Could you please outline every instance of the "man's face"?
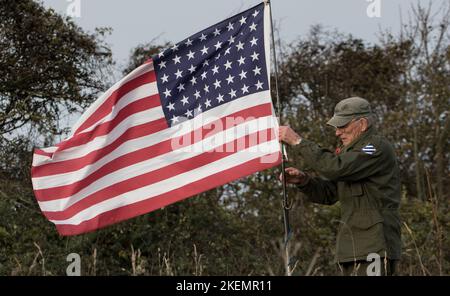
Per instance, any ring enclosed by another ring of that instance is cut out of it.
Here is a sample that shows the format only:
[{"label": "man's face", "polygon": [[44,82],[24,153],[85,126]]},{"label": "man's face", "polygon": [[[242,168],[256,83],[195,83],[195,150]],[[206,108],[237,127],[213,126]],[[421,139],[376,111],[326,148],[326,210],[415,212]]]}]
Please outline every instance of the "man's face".
[{"label": "man's face", "polygon": [[346,146],[348,145],[356,139],[362,134],[363,130],[363,123],[361,118],[359,119],[354,119],[351,121],[346,125],[342,127],[336,128],[336,132],[335,133],[337,137],[339,137],[342,142],[343,145]]}]

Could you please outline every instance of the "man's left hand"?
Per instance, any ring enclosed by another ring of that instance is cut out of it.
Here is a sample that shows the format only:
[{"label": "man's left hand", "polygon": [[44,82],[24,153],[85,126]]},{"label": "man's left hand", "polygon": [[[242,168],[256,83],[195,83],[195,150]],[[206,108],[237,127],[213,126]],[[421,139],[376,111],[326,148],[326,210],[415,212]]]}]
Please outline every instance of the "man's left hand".
[{"label": "man's left hand", "polygon": [[293,130],[288,126],[280,126],[279,129],[279,137],[280,141],[282,141],[290,145],[296,145],[300,143],[301,141],[301,137]]}]

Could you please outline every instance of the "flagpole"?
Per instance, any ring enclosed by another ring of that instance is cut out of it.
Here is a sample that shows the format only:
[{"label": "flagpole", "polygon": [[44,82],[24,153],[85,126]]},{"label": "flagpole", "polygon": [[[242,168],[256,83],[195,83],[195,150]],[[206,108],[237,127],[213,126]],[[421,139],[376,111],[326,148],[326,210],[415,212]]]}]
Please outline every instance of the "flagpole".
[{"label": "flagpole", "polygon": [[[281,142],[282,160],[281,164],[282,178],[283,200],[283,213],[284,219],[285,239],[284,243],[285,259],[285,267],[286,275],[290,276],[292,274],[291,265],[291,261],[289,249],[289,243],[292,233],[290,225],[289,216],[290,205],[288,200],[287,191],[287,187],[285,175],[285,163],[286,159],[285,150],[285,146],[283,142]],[[270,10],[270,14],[272,45],[273,51],[272,49],[274,63],[275,79],[275,85],[278,116],[278,121],[281,126],[281,114],[282,112],[278,84],[278,66],[275,49],[275,41],[273,27],[272,8],[271,10],[270,0],[264,0],[265,5],[268,5]]]}]

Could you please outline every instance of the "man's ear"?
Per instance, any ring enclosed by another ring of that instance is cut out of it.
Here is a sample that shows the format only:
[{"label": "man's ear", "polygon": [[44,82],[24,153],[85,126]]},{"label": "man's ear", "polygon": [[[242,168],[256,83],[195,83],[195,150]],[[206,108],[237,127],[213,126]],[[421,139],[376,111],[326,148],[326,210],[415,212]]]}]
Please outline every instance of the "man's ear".
[{"label": "man's ear", "polygon": [[361,128],[362,132],[365,132],[368,128],[368,119],[366,118],[362,118],[361,121]]}]

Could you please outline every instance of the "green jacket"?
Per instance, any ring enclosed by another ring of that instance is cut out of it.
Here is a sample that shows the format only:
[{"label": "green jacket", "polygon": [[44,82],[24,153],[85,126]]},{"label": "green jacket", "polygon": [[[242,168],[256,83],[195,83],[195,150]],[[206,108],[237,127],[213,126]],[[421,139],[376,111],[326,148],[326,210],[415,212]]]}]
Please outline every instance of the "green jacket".
[{"label": "green jacket", "polygon": [[307,165],[324,177],[309,177],[305,183],[298,187],[312,202],[330,205],[340,201],[341,207],[341,218],[336,247],[336,262],[346,262],[355,260],[366,260],[369,253],[377,253],[382,257],[386,256],[391,259],[400,259],[401,249],[401,226],[399,217],[400,189],[399,171],[393,147],[384,137],[377,135],[374,128],[370,128],[356,140],[336,155],[328,150],[323,149],[313,142],[303,139],[299,146],[299,150]]}]

